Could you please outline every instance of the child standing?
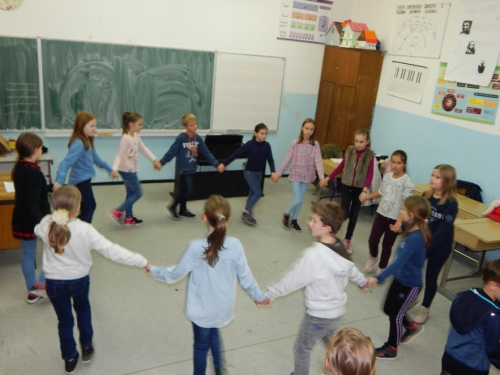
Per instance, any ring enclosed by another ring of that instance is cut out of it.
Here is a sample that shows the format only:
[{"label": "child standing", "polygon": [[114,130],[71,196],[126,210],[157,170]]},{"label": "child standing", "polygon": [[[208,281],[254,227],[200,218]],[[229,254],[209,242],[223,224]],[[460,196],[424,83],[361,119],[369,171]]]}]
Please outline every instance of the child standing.
[{"label": "child standing", "polygon": [[364,269],[365,272],[371,272],[378,259],[378,246],[382,236],[384,237],[378,270],[378,274],[384,270],[387,266],[389,261],[394,243],[401,228],[402,221],[401,212],[403,201],[413,193],[414,186],[410,178],[406,173],[405,169],[407,164],[407,156],[405,152],[401,150],[397,150],[392,155],[390,161],[392,172],[384,176],[382,183],[377,191],[371,194],[362,194],[359,199],[363,203],[367,200],[382,196],[382,199],[377,210],[370,235],[368,240],[369,244],[370,257]]},{"label": "child standing", "polygon": [[34,230],[35,225],[39,223],[44,216],[50,213],[50,208],[48,200],[47,182],[37,162],[42,154],[43,140],[34,133],[21,133],[16,142],[16,149],[18,153],[18,158],[12,170],[11,175],[15,189],[15,203],[12,216],[12,233],[14,237],[20,239],[22,250],[22,256],[21,265],[28,293],[27,302],[32,304],[38,301],[41,296],[46,298],[45,285],[45,277],[42,269],[37,280],[35,271],[36,255],[36,246],[37,242]]},{"label": "child standing", "polygon": [[[117,208],[112,210],[109,215],[119,223],[124,222],[125,226],[130,226],[142,224],[143,220],[134,217],[132,208],[134,203],[140,199],[142,195],[142,190],[137,175],[139,160],[139,151],[152,161],[155,169],[161,169],[161,165],[149,149],[144,144],[138,134],[142,128],[143,124],[143,118],[137,112],[124,112],[122,115],[122,128],[123,134],[121,139],[119,151],[115,159],[113,166],[113,170],[118,170],[124,182],[126,190],[126,200]],[[125,213],[125,219],[122,218]]]},{"label": "child standing", "polygon": [[[307,185],[316,179],[315,168],[319,176],[324,177],[324,172],[319,143],[314,140],[315,128],[315,124],[314,120],[310,118],[306,118],[302,124],[301,131],[298,138],[293,140],[284,161],[277,173],[277,177],[274,182],[278,180],[291,164],[289,178],[293,190],[294,200],[288,207],[284,213],[282,219],[282,224],[285,229],[292,228],[298,231],[302,231],[297,221],[307,187]],[[290,221],[290,215],[292,220]]]},{"label": "child standing", "polygon": [[427,224],[427,219],[430,213],[430,206],[428,201],[420,196],[412,196],[405,199],[401,212],[403,220],[408,226],[398,247],[394,262],[375,278],[369,278],[365,289],[369,289],[374,285],[382,282],[393,274],[394,278],[389,288],[384,305],[384,312],[389,316],[390,328],[388,341],[383,346],[376,349],[376,359],[388,359],[393,360],[397,358],[397,351],[403,335],[403,326],[408,329],[404,336],[408,336],[407,342],[423,330],[423,326],[415,325],[405,314],[418,294],[422,284],[422,270],[426,256],[426,247],[431,243],[431,234]]},{"label": "child standing", "polygon": [[321,180],[320,187],[325,187],[330,179],[334,178],[342,171],[342,207],[346,213],[346,217],[350,218],[346,233],[344,243],[349,254],[352,254],[351,240],[356,225],[357,219],[361,205],[360,194],[367,194],[373,178],[374,168],[374,152],[369,148],[370,138],[369,130],[361,129],[354,133],[354,146],[349,146],[341,162],[333,172],[327,177]]},{"label": "child standing", "polygon": [[58,318],[58,330],[62,357],[65,362],[65,374],[72,374],[78,362],[79,354],[73,334],[74,319],[72,311],[72,304],[76,313],[80,335],[79,339],[82,351],[82,363],[89,363],[94,356],[93,339],[93,331],[89,298],[89,290],[90,284],[89,271],[92,264],[91,249],[95,249],[108,258],[120,263],[133,266],[145,267],[148,261],[141,255],[130,251],[110,242],[96,231],[91,225],[76,218],[81,205],[81,194],[75,186],[63,186],[56,190],[52,195],[51,199],[52,215],[47,215],[35,228],[35,233],[44,242],[43,268],[46,276],[47,294],[51,301]]},{"label": "child standing", "polygon": [[93,114],[81,110],[76,116],[73,132],[68,144],[69,151],[65,158],[60,163],[53,190],[56,191],[60,186],[64,184],[68,171],[71,167],[68,183],[77,187],[82,196],[81,209],[79,216],[80,220],[91,223],[96,204],[91,184],[91,179],[95,175],[94,164],[103,169],[107,170],[111,178],[118,178],[118,172],[113,170],[108,164],[99,157],[94,147],[94,138],[96,131],[96,120]]},{"label": "child standing", "polygon": [[[173,203],[167,206],[168,211],[172,219],[179,220],[181,216],[191,218],[197,216],[187,209],[187,201],[192,191],[192,183],[194,174],[197,168],[197,158],[200,153],[215,167],[219,166],[219,163],[210,152],[206,146],[202,138],[196,133],[197,127],[197,120],[195,115],[191,114],[186,114],[181,117],[181,121],[184,128],[185,132],[180,134],[167,152],[160,161],[162,167],[176,156],[176,169],[179,173],[180,181],[179,193],[175,198]],[[177,206],[181,206],[177,214]]]},{"label": "child standing", "polygon": [[500,347],[499,343],[500,331],[500,309],[498,303],[500,299],[500,260],[489,261],[483,273],[483,289],[470,288],[470,290],[458,293],[452,304],[450,312],[451,328],[442,359],[442,374],[455,375],[465,374],[472,375],[489,375],[490,363],[500,370]]},{"label": "child standing", "polygon": [[234,308],[237,277],[240,284],[255,302],[263,302],[265,298],[253,276],[247,262],[241,242],[235,238],[226,236],[227,226],[231,216],[231,209],[227,200],[218,195],[212,195],[206,202],[202,219],[206,223],[209,232],[206,238],[191,242],[178,263],[165,268],[156,267],[149,264],[145,267],[156,279],[172,283],[184,277],[187,273],[191,272],[189,279],[185,314],[192,322],[194,337],[193,353],[194,375],[205,374],[208,349],[211,349],[216,374],[222,374],[225,366],[221,351],[222,342],[220,337],[219,328],[225,326],[230,323],[234,316]]},{"label": "child standing", "polygon": [[331,375],[376,375],[375,356],[375,351],[371,340],[358,330],[351,327],[347,327],[333,335],[328,344],[327,351],[327,356],[325,362],[325,371]]},{"label": "child standing", "polygon": [[339,205],[333,202],[320,202],[313,207],[311,217],[308,223],[311,235],[319,237],[319,241],[306,249],[305,253],[294,268],[279,281],[268,289],[266,296],[269,300],[273,300],[277,297],[285,295],[305,286],[306,306],[307,312],[301,326],[294,350],[294,375],[305,375],[309,373],[310,352],[314,345],[321,339],[327,344],[331,335],[338,331],[346,310],[347,296],[345,292],[348,280],[362,287],[366,285],[367,279],[356,267],[349,257],[343,244],[334,236],[339,230],[345,218],[345,213]]},{"label": "child standing", "polygon": [[421,324],[425,323],[428,318],[431,304],[437,291],[437,282],[439,274],[447,259],[453,250],[452,247],[454,235],[454,229],[453,224],[458,211],[457,192],[457,180],[455,168],[450,165],[442,164],[435,167],[430,178],[430,189],[423,194],[428,199],[431,205],[432,210],[429,219],[429,227],[432,233],[432,242],[427,250],[427,265],[425,277],[425,291],[422,305],[414,319],[414,321]]},{"label": "child standing", "polygon": [[261,123],[255,126],[253,139],[246,143],[230,156],[222,162],[218,168],[219,172],[223,172],[226,166],[239,157],[248,157],[244,172],[244,176],[249,186],[249,195],[246,202],[245,208],[241,216],[242,220],[249,225],[254,225],[258,223],[253,216],[253,208],[262,195],[262,190],[261,185],[263,176],[265,169],[265,161],[267,161],[271,170],[271,177],[274,181],[277,177],[274,161],[270,144],[266,140],[268,132],[268,128],[265,124]]}]

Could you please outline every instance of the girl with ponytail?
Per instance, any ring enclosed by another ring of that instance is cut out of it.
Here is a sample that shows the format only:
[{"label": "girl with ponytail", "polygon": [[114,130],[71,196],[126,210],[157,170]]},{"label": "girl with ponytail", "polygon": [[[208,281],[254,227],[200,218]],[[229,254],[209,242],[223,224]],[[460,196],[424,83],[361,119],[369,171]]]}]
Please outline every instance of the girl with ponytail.
[{"label": "girl with ponytail", "polygon": [[157,279],[170,283],[176,282],[190,272],[185,313],[192,322],[194,337],[193,354],[194,374],[205,374],[207,353],[211,349],[216,374],[223,373],[225,366],[224,359],[222,355],[222,340],[218,329],[228,324],[233,320],[237,278],[241,285],[254,301],[261,302],[265,300],[264,296],[252,274],[247,262],[242,244],[238,239],[226,235],[228,223],[231,217],[231,207],[226,199],[218,195],[213,195],[206,201],[202,220],[207,224],[208,232],[206,238],[192,241],[177,264],[163,268],[158,267],[148,264],[145,269]]}]

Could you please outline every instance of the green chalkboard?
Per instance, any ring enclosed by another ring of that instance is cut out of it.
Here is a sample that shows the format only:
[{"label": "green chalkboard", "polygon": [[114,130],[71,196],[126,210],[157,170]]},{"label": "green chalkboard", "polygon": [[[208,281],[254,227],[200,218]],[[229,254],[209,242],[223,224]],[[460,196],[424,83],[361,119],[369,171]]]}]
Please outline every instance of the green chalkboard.
[{"label": "green chalkboard", "polygon": [[37,129],[41,129],[40,97],[37,44],[37,40],[33,39],[6,37],[0,37],[0,130],[14,130]]},{"label": "green chalkboard", "polygon": [[45,119],[45,129],[71,129],[77,112],[83,110],[91,112],[96,116],[98,128],[105,129],[119,129],[121,113],[125,111],[136,111],[144,117],[144,129],[177,129],[182,127],[179,118],[186,113],[194,113],[197,117],[199,129],[209,129],[211,116],[215,52],[211,52],[93,43],[47,40],[42,40],[42,67]]}]

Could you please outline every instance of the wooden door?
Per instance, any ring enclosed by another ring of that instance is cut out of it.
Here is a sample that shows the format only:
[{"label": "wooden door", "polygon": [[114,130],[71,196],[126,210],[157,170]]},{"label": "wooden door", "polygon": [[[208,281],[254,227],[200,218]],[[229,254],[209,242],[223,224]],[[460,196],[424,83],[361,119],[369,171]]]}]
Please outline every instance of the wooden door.
[{"label": "wooden door", "polygon": [[335,84],[330,82],[325,81],[321,81],[319,90],[315,121],[316,125],[315,135],[315,139],[319,142],[320,146],[328,142],[326,142],[330,124],[330,115],[332,106],[332,102],[334,94]]},{"label": "wooden door", "polygon": [[331,106],[330,118],[326,143],[334,143],[343,149],[346,149],[350,144],[351,146],[352,134],[350,128],[351,118],[354,107],[354,102],[356,91],[356,89],[351,87],[339,85],[335,85],[335,89]]},{"label": "wooden door", "polygon": [[339,59],[339,55],[341,48],[333,46],[325,46],[321,76],[321,80],[336,83],[338,78],[338,67],[337,62]]},{"label": "wooden door", "polygon": [[359,69],[360,65],[361,57],[361,51],[359,50],[344,48],[337,47],[339,50],[335,64],[336,64],[338,72],[336,83],[345,86],[356,87],[358,82]]},{"label": "wooden door", "polygon": [[363,128],[370,129],[372,123],[373,113],[375,107],[378,88],[378,80],[376,80],[364,77],[359,77],[353,109],[353,116],[351,122],[351,135],[357,130]]}]

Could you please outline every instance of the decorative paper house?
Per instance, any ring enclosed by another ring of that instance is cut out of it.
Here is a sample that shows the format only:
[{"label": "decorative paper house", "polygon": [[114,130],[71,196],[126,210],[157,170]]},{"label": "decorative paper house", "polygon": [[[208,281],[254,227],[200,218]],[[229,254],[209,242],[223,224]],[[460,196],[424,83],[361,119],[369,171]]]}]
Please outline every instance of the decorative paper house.
[{"label": "decorative paper house", "polygon": [[356,48],[359,48],[375,50],[378,42],[375,32],[370,30],[363,30],[357,40]]},{"label": "decorative paper house", "polygon": [[333,22],[327,32],[325,36],[325,44],[330,45],[336,45],[336,46],[340,45],[342,37],[342,23],[340,22]]},{"label": "decorative paper house", "polygon": [[343,34],[342,41],[340,46],[348,48],[354,48],[360,35],[364,30],[368,30],[367,24],[361,23],[356,23],[351,21],[347,21],[345,26],[343,29]]}]

